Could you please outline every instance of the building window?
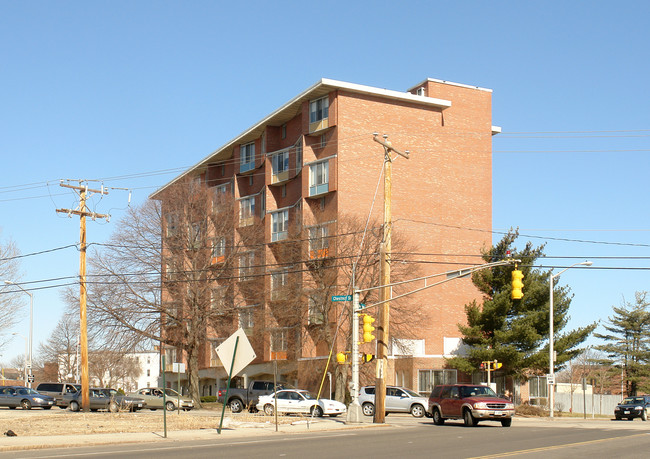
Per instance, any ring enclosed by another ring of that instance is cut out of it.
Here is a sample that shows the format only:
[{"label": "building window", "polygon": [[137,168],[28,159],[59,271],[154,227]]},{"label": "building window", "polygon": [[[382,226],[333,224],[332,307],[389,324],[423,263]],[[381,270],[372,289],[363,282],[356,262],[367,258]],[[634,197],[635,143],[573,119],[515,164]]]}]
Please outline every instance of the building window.
[{"label": "building window", "polygon": [[149,369],[147,369],[147,377],[150,377],[151,375],[151,370]]},{"label": "building window", "polygon": [[211,289],[210,305],[211,309],[217,312],[217,313],[221,312],[225,309],[227,288],[226,286],[219,286]]},{"label": "building window", "polygon": [[168,302],[164,305],[165,319],[165,325],[169,327],[173,327],[180,324],[180,316],[181,308],[179,307],[179,303],[175,302]]},{"label": "building window", "polygon": [[418,380],[418,392],[422,394],[429,394],[435,385],[446,384],[457,384],[457,370],[448,369],[450,370],[420,370]]},{"label": "building window", "polygon": [[271,241],[274,242],[286,239],[288,236],[288,223],[289,215],[288,210],[283,210],[272,213],[272,230]]},{"label": "building window", "polygon": [[238,313],[239,323],[239,327],[245,329],[252,329],[254,326],[254,307],[251,306],[247,307],[243,307],[239,309]]},{"label": "building window", "polygon": [[230,184],[228,183],[227,183],[215,186],[215,196],[217,200],[221,200],[229,192]]},{"label": "building window", "polygon": [[302,167],[302,144],[300,140],[299,141],[295,146],[296,150],[296,168],[297,172],[301,171]]},{"label": "building window", "polygon": [[284,139],[286,138],[287,131],[287,127],[286,123],[281,126],[281,138]]},{"label": "building window", "polygon": [[540,398],[544,398],[548,397],[548,389],[547,384],[548,382],[546,377],[541,377],[535,376],[528,379],[530,398],[533,399]]},{"label": "building window", "polygon": [[198,249],[203,246],[202,241],[203,235],[202,226],[201,222],[195,222],[190,225],[190,230],[188,236],[189,247],[192,249]]},{"label": "building window", "polygon": [[255,169],[255,146],[254,142],[252,142],[247,144],[240,147],[240,172],[246,172]]},{"label": "building window", "polygon": [[275,301],[286,298],[286,288],[288,284],[288,270],[283,270],[271,273],[271,299]]},{"label": "building window", "polygon": [[309,178],[310,182],[309,191],[309,196],[314,196],[329,192],[329,161],[322,161],[310,165],[310,174]]},{"label": "building window", "polygon": [[176,235],[178,231],[178,216],[172,213],[168,213],[165,217],[166,223],[166,233],[167,237],[172,237]]},{"label": "building window", "polygon": [[253,272],[254,268],[255,256],[254,252],[250,251],[240,255],[239,260],[239,273],[240,281],[247,281],[252,279]]},{"label": "building window", "polygon": [[215,238],[212,243],[211,264],[221,263],[225,261],[226,243],[226,237]]},{"label": "building window", "polygon": [[327,138],[326,134],[322,134],[320,137],[320,144],[321,148],[324,148],[326,146],[327,142]]},{"label": "building window", "polygon": [[221,165],[221,176],[224,177],[225,175],[225,165]]},{"label": "building window", "polygon": [[418,87],[416,91],[416,95],[421,96],[426,96],[425,89],[424,87]]},{"label": "building window", "polygon": [[318,122],[328,117],[329,97],[327,96],[320,99],[316,100],[310,102],[310,123]]},{"label": "building window", "polygon": [[308,325],[319,325],[325,323],[325,315],[322,307],[319,303],[316,298],[309,297],[308,304]]},{"label": "building window", "polygon": [[283,328],[281,329],[276,329],[271,331],[270,342],[271,360],[287,360],[288,340],[288,329]]},{"label": "building window", "polygon": [[273,183],[284,181],[288,179],[289,161],[289,150],[284,151],[273,155],[271,159],[272,163],[272,179]]},{"label": "building window", "polygon": [[171,369],[172,363],[178,362],[178,358],[180,357],[180,354],[176,348],[165,347],[165,358],[166,362],[165,362],[167,371],[170,371],[167,369]]},{"label": "building window", "polygon": [[329,254],[329,249],[328,226],[317,226],[315,227],[308,228],[309,236],[309,253],[310,259],[327,257]]},{"label": "building window", "polygon": [[248,226],[253,224],[255,212],[255,196],[240,199],[240,215],[239,226]]}]

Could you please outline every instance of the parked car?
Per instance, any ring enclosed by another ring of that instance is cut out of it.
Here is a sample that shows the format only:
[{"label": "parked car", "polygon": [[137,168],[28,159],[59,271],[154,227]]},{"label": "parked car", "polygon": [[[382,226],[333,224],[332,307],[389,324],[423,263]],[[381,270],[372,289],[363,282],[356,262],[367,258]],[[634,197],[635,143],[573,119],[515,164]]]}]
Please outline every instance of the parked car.
[{"label": "parked car", "polygon": [[[416,392],[403,387],[391,386],[386,387],[385,409],[386,413],[410,413],[415,417],[419,418],[428,414],[426,408],[428,403],[427,399]],[[375,411],[375,386],[367,386],[361,388],[359,395],[359,403],[362,408],[362,413],[367,416],[373,416]]]},{"label": "parked car", "polygon": [[346,412],[346,405],[337,401],[326,399],[317,399],[311,395],[308,391],[304,390],[289,389],[287,390],[281,390],[274,394],[259,396],[259,400],[256,406],[258,410],[263,411],[267,415],[273,415],[275,408],[275,398],[277,395],[277,407],[278,413],[291,413],[312,414],[319,417],[326,415],[334,417]]},{"label": "parked car", "polygon": [[616,419],[619,420],[626,417],[628,420],[632,420],[637,417],[642,419],[644,421],[648,421],[648,412],[650,409],[650,396],[646,395],[634,396],[627,397],[619,404],[615,407],[614,414]]},{"label": "parked car", "polygon": [[47,395],[44,395],[30,388],[21,386],[6,386],[4,387],[0,387],[0,406],[5,406],[14,409],[20,406],[23,409],[29,410],[33,407],[40,407],[47,410],[51,409],[55,405],[56,401],[54,398]]},{"label": "parked car", "polygon": [[[248,388],[232,388],[228,389],[228,398],[225,402],[233,413],[241,412],[245,407],[251,411],[255,411],[259,396],[274,393],[273,381],[255,380],[250,382]],[[220,389],[217,395],[219,403],[224,403],[224,399],[226,395],[226,389]],[[286,383],[277,383],[277,389],[291,389],[294,387]]]},{"label": "parked car", "polygon": [[[174,390],[169,388],[165,389],[157,387],[152,388],[143,388],[127,395],[140,398],[146,402],[146,407],[153,410],[166,408],[169,412],[178,409],[179,401],[180,399],[180,409],[187,411],[194,408],[194,402],[192,398],[181,396]],[[163,390],[165,393],[165,406],[163,406]]]},{"label": "parked car", "polygon": [[63,399],[65,394],[73,394],[82,389],[80,384],[64,383],[57,383],[47,382],[45,383],[41,383],[37,386],[36,391],[42,394],[50,396],[56,399],[56,405],[62,408],[66,408],[68,406],[63,404]]},{"label": "parked car", "polygon": [[[89,403],[91,411],[106,410],[114,413],[122,410],[135,411],[146,407],[146,402],[141,398],[133,397],[119,394],[116,389],[106,388],[89,388]],[[82,406],[82,393],[79,391],[73,394],[65,394],[63,402],[72,411],[79,411]]]},{"label": "parked car", "polygon": [[503,427],[510,427],[514,413],[514,404],[507,399],[499,398],[491,388],[483,385],[465,384],[456,384],[454,385],[440,385],[433,388],[428,403],[428,410],[433,419],[434,424],[441,425],[448,419],[463,419],[465,425],[471,427],[484,420],[500,421]]}]

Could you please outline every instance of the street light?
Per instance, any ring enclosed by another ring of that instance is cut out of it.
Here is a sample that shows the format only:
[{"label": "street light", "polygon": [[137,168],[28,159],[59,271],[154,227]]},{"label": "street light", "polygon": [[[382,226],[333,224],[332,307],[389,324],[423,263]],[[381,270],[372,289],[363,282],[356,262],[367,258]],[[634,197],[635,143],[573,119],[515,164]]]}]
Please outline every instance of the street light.
[{"label": "street light", "polygon": [[27,383],[28,379],[28,369],[27,365],[28,361],[28,338],[19,333],[13,331],[12,335],[17,336],[19,336],[25,340],[25,346],[24,367],[24,382]]},{"label": "street light", "polygon": [[569,269],[578,266],[590,266],[594,263],[590,261],[583,261],[585,262],[576,263],[568,267],[556,274],[549,273],[549,287],[550,291],[549,314],[549,376],[550,382],[548,386],[549,391],[550,418],[554,417],[554,369],[554,312],[553,301],[554,279]]},{"label": "street light", "polygon": [[5,284],[12,285],[18,288],[30,296],[30,317],[29,340],[29,362],[28,383],[28,387],[32,388],[32,380],[31,382],[32,370],[33,356],[32,352],[33,334],[33,294],[29,292],[19,285],[11,281],[5,280]]}]

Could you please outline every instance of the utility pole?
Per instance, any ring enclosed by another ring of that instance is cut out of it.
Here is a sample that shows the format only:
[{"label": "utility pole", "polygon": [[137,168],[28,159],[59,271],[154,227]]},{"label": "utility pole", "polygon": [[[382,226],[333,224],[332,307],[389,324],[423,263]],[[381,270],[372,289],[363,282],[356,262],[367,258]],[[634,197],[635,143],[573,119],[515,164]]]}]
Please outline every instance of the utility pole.
[{"label": "utility pole", "polygon": [[384,212],[383,235],[380,251],[380,282],[383,287],[380,291],[381,304],[377,340],[377,351],[374,423],[385,423],[386,376],[388,372],[388,357],[390,310],[391,287],[389,287],[391,275],[390,266],[392,231],[392,211],[391,207],[392,195],[392,159],[391,155],[393,151],[407,159],[409,158],[408,150],[403,153],[395,149],[387,139],[388,135],[383,135],[383,140],[378,138],[378,133],[373,133],[373,140],[384,147]]},{"label": "utility pole", "polygon": [[76,210],[68,209],[56,209],[57,212],[80,216],[80,286],[80,337],[81,361],[82,410],[86,412],[90,411],[89,400],[89,380],[88,357],[87,324],[87,318],[86,314],[87,304],[86,273],[86,217],[90,217],[94,220],[98,218],[104,218],[108,221],[110,216],[89,211],[86,202],[88,193],[108,194],[108,191],[103,188],[99,190],[89,189],[87,185],[81,186],[82,181],[79,181],[79,186],[75,186],[61,183],[61,187],[73,189],[79,196],[79,206]]}]

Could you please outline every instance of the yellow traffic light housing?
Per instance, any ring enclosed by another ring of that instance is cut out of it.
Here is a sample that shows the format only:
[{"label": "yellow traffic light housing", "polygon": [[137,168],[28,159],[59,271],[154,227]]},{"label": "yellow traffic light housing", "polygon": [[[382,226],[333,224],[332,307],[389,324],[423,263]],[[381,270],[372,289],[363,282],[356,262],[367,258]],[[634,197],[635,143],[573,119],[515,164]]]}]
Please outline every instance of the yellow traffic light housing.
[{"label": "yellow traffic light housing", "polygon": [[341,352],[340,352],[336,354],[336,359],[337,363],[342,364],[346,363],[347,357],[345,353]]},{"label": "yellow traffic light housing", "polygon": [[362,363],[368,363],[374,360],[375,359],[375,355],[371,354],[367,354],[365,353],[361,355],[362,359]]},{"label": "yellow traffic light housing", "polygon": [[494,370],[500,369],[501,368],[503,364],[500,362],[495,361],[494,364]]},{"label": "yellow traffic light housing", "polygon": [[376,320],[368,314],[363,314],[363,342],[367,343],[373,341],[376,337],[371,333],[376,329],[372,325]]},{"label": "yellow traffic light housing", "polygon": [[511,299],[521,299],[524,295],[522,291],[524,285],[522,280],[524,276],[522,271],[518,270],[516,266],[512,273],[512,286]]}]

